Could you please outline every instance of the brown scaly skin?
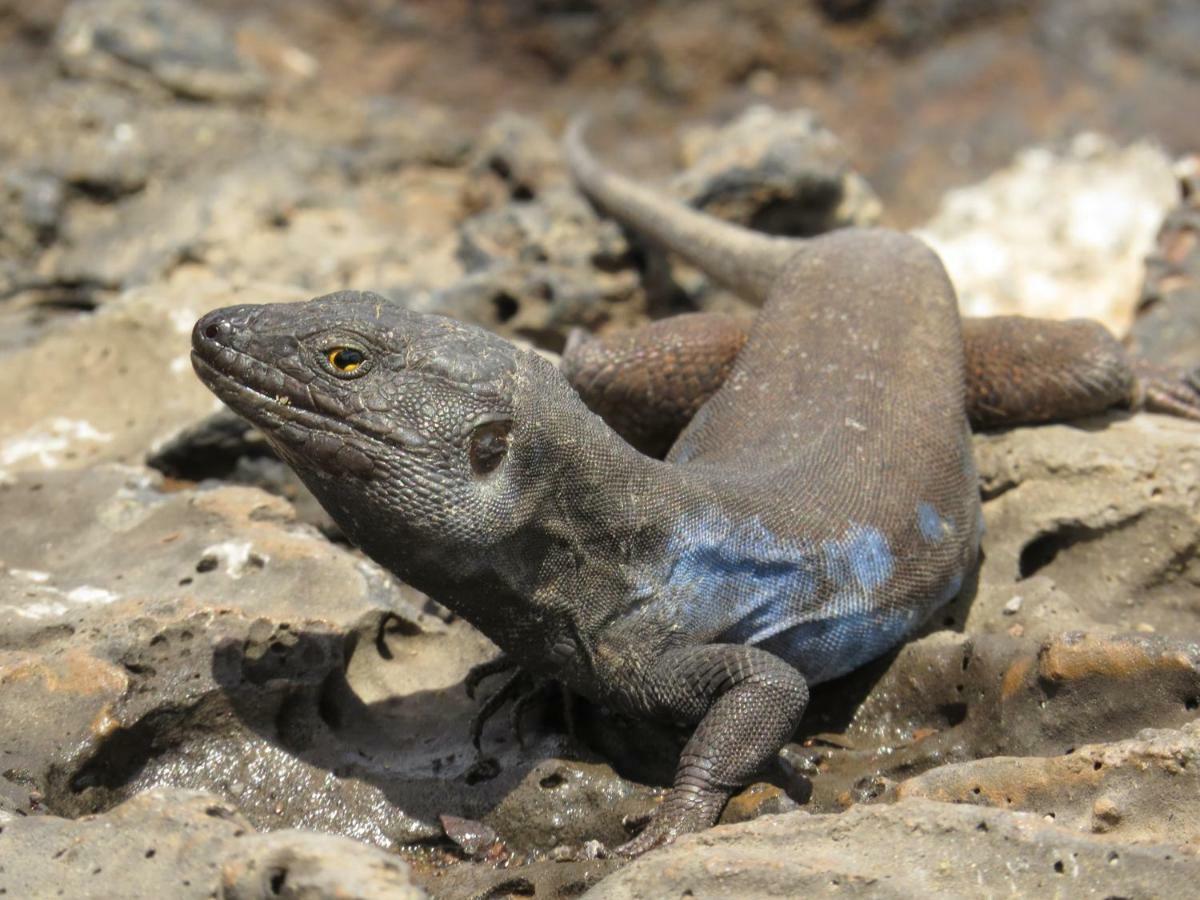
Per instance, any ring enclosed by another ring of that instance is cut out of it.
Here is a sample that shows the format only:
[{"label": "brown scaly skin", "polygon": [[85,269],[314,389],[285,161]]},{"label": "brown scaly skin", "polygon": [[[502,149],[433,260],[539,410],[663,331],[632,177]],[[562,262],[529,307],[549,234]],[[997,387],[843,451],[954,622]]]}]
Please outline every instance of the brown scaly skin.
[{"label": "brown scaly skin", "polygon": [[478,328],[402,309],[371,293],[342,292],[302,304],[229,307],[206,314],[193,330],[193,363],[200,378],[234,410],[258,426],[354,543],[382,565],[473,623],[496,642],[508,662],[631,715],[694,726],[669,793],[645,830],[617,851],[632,856],[714,823],[729,795],[772,760],[802,717],[810,685],[844,674],[896,646],[957,592],[976,560],[980,523],[979,497],[965,409],[966,359],[956,299],[939,261],[922,243],[894,231],[849,229],[801,243],[767,239],[678,208],[601,169],[586,153],[575,134],[567,150],[576,177],[608,208],[764,304],[720,386],[698,407],[662,462],[638,452],[591,412],[556,367]]},{"label": "brown scaly skin", "polygon": [[[1100,323],[1090,320],[1057,321],[1010,316],[962,320],[966,367],[966,410],[974,430],[1075,419],[1114,408],[1145,409],[1200,420],[1200,378],[1193,374],[1133,358]],[[595,337],[578,330],[571,335],[559,368],[591,408],[637,449],[656,457],[663,456],[698,409],[722,386],[747,338],[748,327],[736,318],[712,312],[680,315],[638,329]]]}]

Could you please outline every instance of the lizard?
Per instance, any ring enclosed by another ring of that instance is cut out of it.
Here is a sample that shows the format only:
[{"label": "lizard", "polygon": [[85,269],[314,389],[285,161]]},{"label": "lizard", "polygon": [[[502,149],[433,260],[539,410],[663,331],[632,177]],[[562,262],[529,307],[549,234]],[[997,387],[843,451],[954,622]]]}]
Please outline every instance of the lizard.
[{"label": "lizard", "polygon": [[[342,291],[299,304],[245,304],[209,311],[193,326],[191,359],[198,377],[229,407],[258,427],[357,547],[384,567],[477,626],[503,653],[483,674],[514,665],[619,711],[691,728],[672,785],[642,831],[614,852],[631,857],[713,824],[730,795],[769,763],[794,732],[807,704],[810,686],[843,675],[894,648],[958,592],[977,559],[982,522],[965,399],[967,360],[954,291],[937,256],[913,236],[882,229],[847,229],[799,242],[760,237],[685,211],[683,237],[675,242],[714,274],[764,302],[731,366],[661,460],[637,450],[594,413],[556,365],[477,326],[409,310],[370,292]],[[620,213],[624,180],[600,183],[576,132],[567,154],[583,187]]]}]

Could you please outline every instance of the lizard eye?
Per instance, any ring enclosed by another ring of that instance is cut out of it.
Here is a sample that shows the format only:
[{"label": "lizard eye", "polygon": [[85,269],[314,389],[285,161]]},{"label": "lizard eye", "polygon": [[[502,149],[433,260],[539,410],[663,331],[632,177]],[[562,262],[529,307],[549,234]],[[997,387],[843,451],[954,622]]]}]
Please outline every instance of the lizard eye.
[{"label": "lizard eye", "polygon": [[360,369],[366,360],[366,356],[362,351],[349,347],[335,347],[326,351],[325,355],[328,362],[336,373],[347,374],[353,373]]},{"label": "lizard eye", "polygon": [[511,423],[507,421],[493,421],[476,426],[470,437],[469,455],[472,471],[479,476],[491,473],[500,465],[508,448],[508,439]]}]

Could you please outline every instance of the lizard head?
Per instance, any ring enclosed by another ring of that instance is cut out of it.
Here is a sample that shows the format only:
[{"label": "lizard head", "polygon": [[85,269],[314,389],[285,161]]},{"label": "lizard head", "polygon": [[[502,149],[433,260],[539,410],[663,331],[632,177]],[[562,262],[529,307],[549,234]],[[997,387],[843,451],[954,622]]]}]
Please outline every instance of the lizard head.
[{"label": "lizard head", "polygon": [[440,316],[415,313],[372,293],[340,292],[304,303],[232,306],[207,313],[194,326],[192,360],[198,376],[228,406],[260,428],[281,457],[292,466],[351,539],[386,565],[407,570],[422,558],[435,568],[462,567],[535,515],[539,478],[521,477],[541,464],[540,417],[531,411],[542,383],[562,379],[548,362],[484,330]]}]

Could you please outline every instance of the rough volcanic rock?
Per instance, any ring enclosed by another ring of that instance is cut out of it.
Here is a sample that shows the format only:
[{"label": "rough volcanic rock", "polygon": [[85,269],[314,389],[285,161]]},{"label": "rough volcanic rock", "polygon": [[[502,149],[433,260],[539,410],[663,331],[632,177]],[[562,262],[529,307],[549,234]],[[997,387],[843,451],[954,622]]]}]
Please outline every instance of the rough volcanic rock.
[{"label": "rough volcanic rock", "polygon": [[475,135],[445,107],[408,98],[371,98],[366,114],[365,130],[358,142],[350,162],[358,176],[368,172],[396,170],[411,165],[430,165],[451,167],[462,164],[468,159],[474,145]]},{"label": "rough volcanic rock", "polygon": [[1082,3],[1063,2],[1041,3],[1035,22],[1040,37],[1053,49],[1066,54],[1086,66],[1099,68],[1105,65],[1104,55],[1125,51],[1147,56],[1185,76],[1193,78],[1200,74],[1200,53],[1195,38],[1200,31],[1200,10],[1188,0],[1094,0]]},{"label": "rough volcanic rock", "polygon": [[765,106],[754,106],[720,130],[695,130],[685,137],[684,154],[688,168],[672,181],[673,192],[691,205],[719,217],[770,233],[805,236],[819,234],[839,227],[877,224],[883,209],[867,181],[851,169],[849,155],[838,139],[808,109],[781,113]]},{"label": "rough volcanic rock", "polygon": [[234,806],[209,793],[161,788],[140,794],[105,814],[69,820],[50,815],[0,822],[0,893],[13,897],[122,898],[156,900],[163,897],[244,900],[343,898],[347,900],[372,900],[385,897],[406,900],[428,896],[415,885],[407,865],[393,856],[348,839],[308,832],[285,831],[260,836]]},{"label": "rough volcanic rock", "polygon": [[1018,626],[1029,636],[1043,636],[1070,629],[1101,626],[1108,631],[1149,634],[1200,641],[1200,492],[1197,488],[1200,454],[1196,424],[1156,415],[1114,415],[1108,418],[977,436],[975,446],[984,497],[987,528],[979,593],[966,613],[965,626],[970,633],[1007,632]]},{"label": "rough volcanic rock", "polygon": [[1170,160],[1157,148],[1144,142],[1120,149],[1102,137],[1085,135],[1077,137],[1063,153],[1044,148],[1025,150],[1008,169],[993,174],[979,184],[946,193],[938,213],[917,232],[939,253],[956,287],[963,312],[968,315],[1016,314],[1056,318],[1087,317],[1101,320],[1120,335],[1129,329],[1145,256],[1152,246],[1154,233],[1177,196]]},{"label": "rough volcanic rock", "polygon": [[346,838],[303,831],[289,830],[243,838],[222,861],[220,900],[319,900],[326,897],[341,900],[419,900],[428,896],[417,884],[407,865],[394,855]]},{"label": "rough volcanic rock", "polygon": [[667,849],[646,855],[600,883],[585,895],[592,900],[684,896],[697,898],[826,896],[855,897],[974,896],[984,893],[1027,896],[1176,896],[1188,893],[1200,872],[1200,859],[1169,847],[1114,846],[1108,842],[1049,823],[1040,815],[909,800],[888,807],[858,807],[839,816],[814,816],[803,813],[764,817],[749,823],[720,827],[685,837]]},{"label": "rough volcanic rock", "polygon": [[245,293],[217,280],[190,282],[182,279],[126,293],[89,317],[76,319],[40,340],[9,353],[0,369],[0,394],[6,398],[0,417],[0,472],[87,466],[102,461],[139,462],[156,443],[220,406],[197,381],[191,368],[189,334],[197,316],[210,309],[237,302],[301,299],[302,294],[260,285]]},{"label": "rough volcanic rock", "polygon": [[505,199],[531,200],[549,187],[568,185],[569,179],[557,142],[542,124],[530,118],[512,113],[502,113],[494,118],[480,134],[468,166],[471,176],[467,189],[469,205],[480,208],[500,203]]},{"label": "rough volcanic rock", "polygon": [[255,64],[239,53],[231,31],[222,19],[184,0],[76,0],[64,11],[55,37],[59,58],[68,73],[79,77],[108,79],[138,89],[157,87],[187,98],[217,100],[260,98],[265,92],[268,81]]},{"label": "rough volcanic rock", "polygon": [[576,191],[563,187],[550,187],[531,200],[511,200],[468,219],[459,228],[458,258],[468,275],[429,298],[427,308],[473,322],[503,334],[527,340],[556,352],[561,350],[571,328],[632,327],[644,320],[647,303],[628,243],[613,221],[600,218]]},{"label": "rough volcanic rock", "polygon": [[897,798],[921,797],[945,803],[974,804],[1039,812],[1060,826],[1105,836],[1117,843],[1184,844],[1194,852],[1200,847],[1200,724],[1193,720],[1177,730],[1149,729],[1129,740],[1081,746],[1068,755],[1049,757],[1000,756],[943,766],[898,784]]}]

